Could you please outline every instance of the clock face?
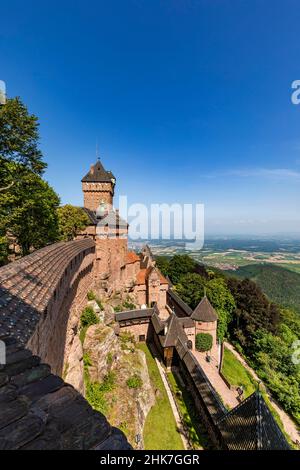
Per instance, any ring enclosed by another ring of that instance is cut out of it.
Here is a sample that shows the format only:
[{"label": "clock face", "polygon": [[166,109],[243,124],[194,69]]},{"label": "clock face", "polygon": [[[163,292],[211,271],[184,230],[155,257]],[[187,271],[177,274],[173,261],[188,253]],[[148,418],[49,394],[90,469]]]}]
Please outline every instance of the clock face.
[{"label": "clock face", "polygon": [[116,181],[115,178],[112,178],[111,181],[114,185]]}]

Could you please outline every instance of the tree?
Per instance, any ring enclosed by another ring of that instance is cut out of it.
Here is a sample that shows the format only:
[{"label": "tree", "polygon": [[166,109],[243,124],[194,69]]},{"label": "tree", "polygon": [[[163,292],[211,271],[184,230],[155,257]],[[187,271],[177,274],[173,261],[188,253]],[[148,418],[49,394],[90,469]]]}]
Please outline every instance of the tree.
[{"label": "tree", "polygon": [[6,178],[10,179],[15,175],[9,171],[13,168],[7,167],[3,168],[4,163],[15,163],[18,165],[13,169],[18,171],[29,170],[41,176],[47,165],[42,159],[42,154],[38,147],[39,134],[38,129],[38,120],[36,116],[28,113],[26,106],[21,101],[19,97],[6,100],[6,104],[0,107],[0,148],[1,178],[6,173]]},{"label": "tree", "polygon": [[216,310],[218,315],[218,323],[217,332],[218,338],[222,341],[224,337],[227,333],[228,325],[232,317],[233,312],[235,308],[235,304],[234,299],[226,284],[226,281],[219,276],[209,280],[195,273],[190,273],[180,277],[180,282],[175,287],[178,294],[182,299],[185,302],[194,310],[203,297],[205,293],[212,305]]},{"label": "tree", "polygon": [[0,107],[0,264],[6,263],[8,255],[8,235],[14,237],[20,246],[23,255],[28,253],[32,249],[39,248],[56,240],[58,235],[56,210],[60,200],[53,189],[40,177],[47,165],[42,158],[42,154],[38,147],[39,134],[37,117],[29,113],[26,107],[19,98],[7,99],[6,104]]},{"label": "tree", "polygon": [[232,321],[230,325],[230,330],[234,338],[240,342],[241,346],[247,349],[251,347],[255,333],[259,329],[263,329],[274,334],[277,330],[280,318],[280,313],[279,308],[268,300],[256,283],[248,279],[240,280],[231,277],[228,281],[228,286],[235,300],[236,306]]},{"label": "tree", "polygon": [[203,297],[206,284],[206,280],[198,274],[194,273],[188,273],[180,277],[180,282],[175,286],[175,290],[185,303],[186,303],[194,310],[200,301]]},{"label": "tree", "polygon": [[195,342],[195,346],[197,350],[203,352],[211,350],[213,344],[213,340],[212,336],[208,333],[198,333],[196,336]]},{"label": "tree", "polygon": [[38,175],[31,171],[27,171],[22,173],[22,178],[18,180],[10,190],[0,193],[0,212],[1,216],[0,227],[0,233],[3,236],[8,234],[15,238],[17,243],[20,247],[23,256],[27,254],[33,249],[37,249],[54,242],[58,239],[58,224],[57,209],[59,205],[59,198],[53,189]]},{"label": "tree", "polygon": [[169,262],[168,273],[173,284],[177,284],[180,280],[181,276],[186,274],[189,273],[193,273],[195,270],[196,263],[195,262],[190,256],[186,255],[174,255]]},{"label": "tree", "polygon": [[155,257],[156,265],[161,272],[164,276],[169,276],[169,258],[165,256],[157,256]]},{"label": "tree", "polygon": [[217,334],[219,340],[222,341],[227,334],[229,324],[232,318],[233,313],[235,309],[235,302],[233,297],[230,291],[227,286],[226,282],[223,278],[219,277],[215,277],[206,283],[206,293],[208,298],[212,305],[216,310],[218,315]]},{"label": "tree", "polygon": [[69,204],[58,208],[57,212],[58,214],[58,221],[60,237],[61,239],[66,241],[74,239],[78,233],[84,229],[90,223],[88,215],[81,208],[73,206]]}]

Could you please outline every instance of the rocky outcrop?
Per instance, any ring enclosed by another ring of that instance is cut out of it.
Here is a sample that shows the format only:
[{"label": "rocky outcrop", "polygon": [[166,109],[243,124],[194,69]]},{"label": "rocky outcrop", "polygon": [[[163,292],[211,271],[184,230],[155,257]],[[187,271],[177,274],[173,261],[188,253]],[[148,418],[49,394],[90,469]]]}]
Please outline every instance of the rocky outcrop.
[{"label": "rocky outcrop", "polygon": [[86,333],[84,344],[84,352],[88,354],[91,364],[92,364],[89,368],[89,373],[91,381],[97,381],[101,382],[110,369],[112,368],[120,356],[121,352],[119,341],[112,328],[102,324],[97,324],[89,327]]},{"label": "rocky outcrop", "polygon": [[110,304],[106,303],[104,306],[104,323],[108,325],[109,324],[110,324],[114,321],[115,315],[114,309]]},{"label": "rocky outcrop", "polygon": [[[102,382],[109,371],[113,372],[115,381],[113,389],[105,397],[107,404],[107,418],[113,425],[123,430],[131,444],[136,447],[135,439],[138,434],[141,440],[137,448],[143,448],[143,427],[148,413],[155,402],[155,396],[150,381],[144,352],[135,347],[130,334],[118,336],[115,333],[113,328],[103,324],[97,324],[88,328],[84,343],[84,353],[88,355],[89,363],[88,371],[91,382]],[[141,379],[141,384],[137,388],[128,386],[128,379],[137,376]]]},{"label": "rocky outcrop", "polygon": [[64,375],[63,377],[66,382],[72,385],[76,390],[84,395],[84,377],[83,356],[83,352],[82,345],[78,336],[75,336],[69,353],[68,360],[65,365]]}]

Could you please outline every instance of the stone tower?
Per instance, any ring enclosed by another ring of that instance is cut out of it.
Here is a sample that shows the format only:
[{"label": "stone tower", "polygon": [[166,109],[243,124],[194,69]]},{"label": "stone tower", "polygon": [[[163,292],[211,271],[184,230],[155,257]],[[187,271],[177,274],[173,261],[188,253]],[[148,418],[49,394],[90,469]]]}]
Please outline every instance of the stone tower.
[{"label": "stone tower", "polygon": [[116,180],[112,172],[105,170],[99,159],[94,165],[91,165],[90,170],[82,179],[82,187],[84,198],[84,209],[90,220],[90,224],[80,235],[82,238],[88,236],[93,238],[96,244],[96,258],[94,266],[94,270],[98,287],[107,293],[113,290],[121,289],[125,281],[125,270],[127,251],[127,242],[128,224],[119,215],[119,211],[114,209],[113,204],[114,189]]},{"label": "stone tower", "polygon": [[90,170],[82,179],[82,188],[84,196],[84,206],[85,208],[96,212],[101,205],[112,206],[113,202],[114,190],[116,180],[114,176],[110,171],[106,171],[100,161],[99,159],[94,165],[91,165]]}]

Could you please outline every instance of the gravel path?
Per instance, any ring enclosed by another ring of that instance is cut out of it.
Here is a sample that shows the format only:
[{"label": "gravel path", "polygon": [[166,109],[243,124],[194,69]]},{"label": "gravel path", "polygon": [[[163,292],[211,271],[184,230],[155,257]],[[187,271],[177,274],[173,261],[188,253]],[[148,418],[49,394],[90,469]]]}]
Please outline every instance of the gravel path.
[{"label": "gravel path", "polygon": [[196,358],[202,368],[207,376],[212,385],[217,392],[221,398],[226,407],[233,408],[239,404],[239,402],[237,399],[237,392],[234,390],[230,390],[220,375],[218,369],[216,361],[212,358],[211,362],[207,362],[203,353],[193,350],[193,354]]}]

